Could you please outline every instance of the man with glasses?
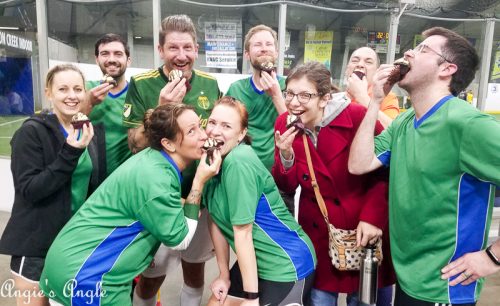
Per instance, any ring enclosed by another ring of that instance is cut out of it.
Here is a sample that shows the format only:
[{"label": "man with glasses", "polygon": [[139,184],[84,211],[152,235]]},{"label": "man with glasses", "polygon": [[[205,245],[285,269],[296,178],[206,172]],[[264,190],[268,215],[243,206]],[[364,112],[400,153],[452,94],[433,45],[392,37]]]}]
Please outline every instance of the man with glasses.
[{"label": "man with glasses", "polygon": [[[362,47],[355,50],[352,54],[347,65],[345,74],[346,80],[346,92],[351,100],[351,101],[367,107],[371,99],[373,82],[373,77],[377,69],[380,65],[380,61],[376,52],[372,49],[368,47]],[[399,113],[399,104],[397,96],[394,93],[390,92],[382,101],[380,110],[378,115],[378,119],[385,129]]]},{"label": "man with glasses", "polygon": [[398,84],[409,92],[413,108],[401,115],[381,134],[374,138],[373,131],[381,101],[390,89],[387,80],[393,69],[392,65],[381,65],[374,78],[373,96],[366,116],[357,133],[350,152],[349,169],[353,174],[363,174],[385,165],[390,167],[389,215],[392,256],[398,278],[395,306],[460,305],[475,305],[478,298],[486,275],[500,271],[500,239],[485,250],[493,204],[495,185],[500,185],[500,123],[492,117],[482,113],[466,102],[456,97],[473,79],[479,64],[479,59],[475,49],[467,40],[453,31],[438,27],[434,27],[423,32],[425,40],[417,47],[404,53],[410,64],[410,70]]}]

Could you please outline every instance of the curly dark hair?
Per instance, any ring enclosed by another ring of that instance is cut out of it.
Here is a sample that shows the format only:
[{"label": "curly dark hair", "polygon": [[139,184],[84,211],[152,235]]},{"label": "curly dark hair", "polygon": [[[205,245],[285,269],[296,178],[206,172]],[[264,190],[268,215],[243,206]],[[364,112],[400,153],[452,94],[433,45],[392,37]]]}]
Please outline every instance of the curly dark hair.
[{"label": "curly dark hair", "polygon": [[182,141],[183,137],[177,119],[183,113],[188,110],[194,110],[194,107],[180,103],[170,104],[160,105],[156,109],[147,111],[144,118],[144,127],[146,136],[149,142],[150,147],[157,150],[162,150],[161,140],[165,138],[175,142],[180,135]]}]

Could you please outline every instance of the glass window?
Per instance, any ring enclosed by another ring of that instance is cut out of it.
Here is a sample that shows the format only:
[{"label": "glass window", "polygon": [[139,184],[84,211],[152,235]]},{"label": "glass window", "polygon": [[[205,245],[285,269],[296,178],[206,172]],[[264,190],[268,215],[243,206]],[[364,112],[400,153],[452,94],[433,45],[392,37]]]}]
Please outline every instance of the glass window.
[{"label": "glass window", "polygon": [[489,79],[486,96],[485,107],[485,111],[492,113],[498,118],[500,119],[500,21],[495,23],[494,37],[492,45],[491,63],[489,71]]},{"label": "glass window", "polygon": [[49,59],[53,60],[95,64],[94,45],[99,37],[107,33],[115,33],[121,35],[128,43],[131,49],[132,67],[141,68],[153,68],[153,52],[156,52],[153,43],[152,4],[151,0],[143,1],[122,1],[77,3],[57,0],[47,0],[49,43]]},{"label": "glass window", "polygon": [[[199,47],[199,56],[194,68],[215,73],[251,73],[250,64],[244,59],[243,52],[243,42],[246,32],[252,27],[259,24],[264,24],[272,28],[278,32],[279,10],[279,5],[271,5],[241,8],[224,8],[183,3],[175,0],[169,0],[161,2],[162,14],[162,18],[170,15],[179,14],[187,14],[194,21],[197,31],[197,36]],[[230,1],[231,5],[243,4],[247,2],[243,0]],[[202,3],[218,5],[219,1],[209,0]]]}]

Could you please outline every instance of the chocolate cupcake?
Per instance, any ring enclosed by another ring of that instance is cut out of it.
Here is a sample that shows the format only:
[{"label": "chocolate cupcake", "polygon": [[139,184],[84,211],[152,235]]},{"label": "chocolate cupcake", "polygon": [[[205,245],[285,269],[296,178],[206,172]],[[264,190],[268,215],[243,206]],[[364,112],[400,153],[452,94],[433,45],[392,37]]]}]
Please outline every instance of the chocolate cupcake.
[{"label": "chocolate cupcake", "polygon": [[303,131],[304,129],[304,125],[301,120],[299,116],[292,114],[288,114],[287,119],[287,123],[286,128],[288,129],[293,126],[298,130]]},{"label": "chocolate cupcake", "polygon": [[[170,71],[168,76],[169,82],[171,82],[175,80],[184,78],[184,76],[183,71],[176,69],[174,69]],[[191,86],[188,80],[186,79],[185,85],[186,87],[186,92],[190,90],[191,88]]]},{"label": "chocolate cupcake", "polygon": [[72,126],[76,129],[82,129],[84,124],[88,126],[89,126],[90,121],[88,117],[84,114],[80,112],[79,112],[73,116],[71,122]]},{"label": "chocolate cupcake", "polygon": [[389,76],[387,82],[388,84],[393,85],[398,82],[402,80],[407,73],[409,72],[410,68],[410,63],[406,60],[404,58],[400,58],[393,63],[394,67]]},{"label": "chocolate cupcake", "polygon": [[353,74],[356,74],[359,78],[360,79],[362,80],[364,78],[365,74],[364,72],[359,70],[355,70],[354,72],[353,70]]},{"label": "chocolate cupcake", "polygon": [[207,152],[207,155],[209,158],[213,157],[214,152],[215,150],[220,148],[224,143],[223,141],[212,138],[208,138],[205,142],[202,148]]},{"label": "chocolate cupcake", "polygon": [[106,73],[100,81],[100,85],[101,84],[107,83],[114,86],[115,87],[117,86],[117,82],[114,78],[107,74]]},{"label": "chocolate cupcake", "polygon": [[273,62],[271,61],[265,61],[260,64],[260,68],[262,71],[266,71],[266,72],[270,73],[276,69],[276,68]]}]

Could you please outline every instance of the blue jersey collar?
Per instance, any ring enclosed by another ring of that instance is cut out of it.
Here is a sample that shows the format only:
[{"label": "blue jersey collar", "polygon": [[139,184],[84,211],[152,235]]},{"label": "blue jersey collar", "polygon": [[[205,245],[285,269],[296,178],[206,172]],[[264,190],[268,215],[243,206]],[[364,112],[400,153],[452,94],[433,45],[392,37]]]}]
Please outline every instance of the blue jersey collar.
[{"label": "blue jersey collar", "polygon": [[130,83],[126,82],[126,86],[119,92],[117,94],[113,94],[110,92],[108,92],[108,96],[109,96],[113,99],[115,99],[123,94],[127,92],[129,84]]},{"label": "blue jersey collar", "polygon": [[417,119],[415,116],[414,121],[414,128],[416,129],[428,118],[433,114],[443,105],[450,99],[454,97],[453,95],[448,95],[444,97],[437,103],[418,120]]},{"label": "blue jersey collar", "polygon": [[182,174],[180,170],[174,161],[164,150],[160,150],[161,153],[164,157],[174,168],[177,172],[180,184],[183,180]]},{"label": "blue jersey collar", "polygon": [[251,76],[250,79],[250,83],[253,89],[257,94],[261,95],[265,93],[265,91],[263,90],[259,90],[256,86],[253,80],[253,76]]}]

